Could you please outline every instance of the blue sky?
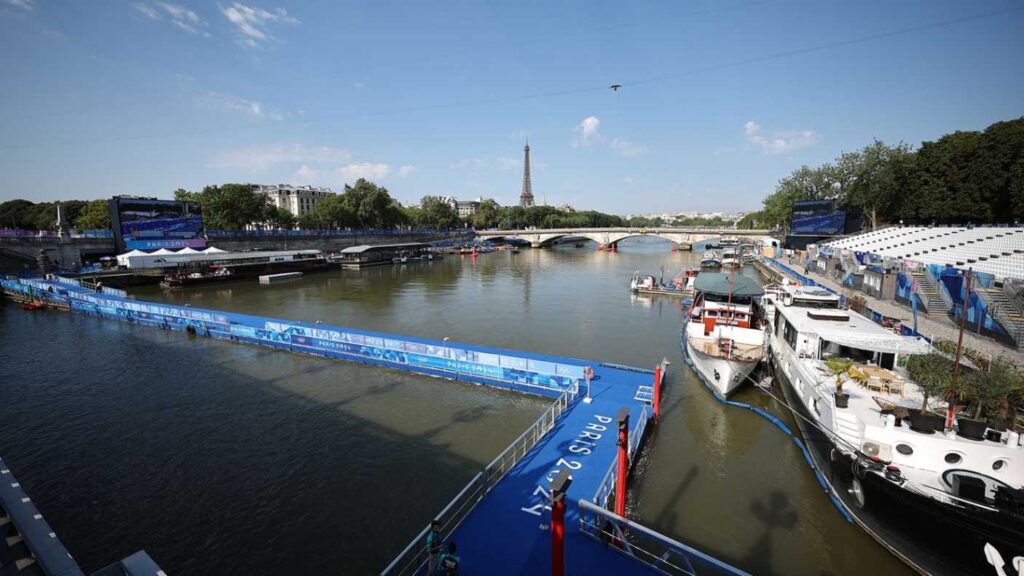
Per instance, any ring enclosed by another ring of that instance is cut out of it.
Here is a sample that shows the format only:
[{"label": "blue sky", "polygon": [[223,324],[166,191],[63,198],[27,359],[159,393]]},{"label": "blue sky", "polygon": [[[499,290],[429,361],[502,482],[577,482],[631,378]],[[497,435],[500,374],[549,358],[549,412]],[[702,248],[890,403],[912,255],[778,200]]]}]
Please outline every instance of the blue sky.
[{"label": "blue sky", "polygon": [[36,201],[132,194],[169,197],[175,188],[227,182],[314,184],[339,188],[363,175],[384,185],[401,201],[414,203],[425,194],[493,197],[503,204],[515,203],[521,186],[523,139],[529,135],[533,162],[533,187],[537,199],[624,214],[663,211],[756,209],[777,180],[803,164],[818,164],[876,139],[913,143],[1024,115],[1024,3],[1018,1],[871,1],[787,0],[628,2],[526,0],[519,2],[278,1],[264,2],[0,0],[0,201],[20,197]]}]

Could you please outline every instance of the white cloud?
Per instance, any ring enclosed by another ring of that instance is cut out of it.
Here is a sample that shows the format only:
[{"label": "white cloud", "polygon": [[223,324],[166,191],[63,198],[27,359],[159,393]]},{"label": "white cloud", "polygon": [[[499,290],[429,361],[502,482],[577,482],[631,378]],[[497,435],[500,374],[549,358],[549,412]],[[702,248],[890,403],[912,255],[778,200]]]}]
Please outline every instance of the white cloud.
[{"label": "white cloud", "polygon": [[132,8],[151,21],[161,21],[165,16],[170,24],[189,33],[208,37],[212,36],[205,29],[207,24],[197,13],[181,5],[158,0],[150,3],[137,2],[132,4]]},{"label": "white cloud", "polygon": [[148,5],[141,3],[133,3],[132,7],[147,18],[154,21],[159,20],[160,18],[159,12],[154,8]]},{"label": "white cloud", "polygon": [[522,162],[519,158],[503,157],[499,157],[497,160],[498,167],[503,170],[519,169],[522,165]]},{"label": "white cloud", "polygon": [[366,84],[363,82],[358,82],[358,81],[353,83],[353,86],[358,89],[362,89],[366,87]]},{"label": "white cloud", "polygon": [[632,184],[633,182],[633,178],[630,176],[625,176],[623,180],[625,184]]},{"label": "white cloud", "polygon": [[402,165],[399,169],[399,175],[404,178],[408,176],[418,169],[414,166],[410,165]]},{"label": "white cloud", "polygon": [[391,168],[387,164],[365,162],[346,165],[337,170],[347,179],[372,178],[381,178],[387,176],[390,172]]},{"label": "white cloud", "polygon": [[306,146],[298,144],[263,147],[247,148],[225,152],[215,157],[210,164],[214,167],[231,168],[265,169],[282,164],[340,164],[350,161],[352,156],[348,149],[323,146]]},{"label": "white cloud", "polygon": [[458,161],[450,165],[450,168],[458,170],[487,168],[491,162],[485,158],[463,158]]},{"label": "white cloud", "polygon": [[817,142],[818,134],[811,130],[795,130],[775,132],[768,136],[762,135],[761,127],[755,121],[748,121],[744,126],[744,133],[749,143],[761,149],[764,154],[776,155],[811,146]]},{"label": "white cloud", "polygon": [[648,148],[644,146],[634,144],[630,142],[616,138],[613,138],[608,146],[619,154],[624,157],[635,157],[643,155],[648,152]]},{"label": "white cloud", "polygon": [[574,130],[579,133],[578,139],[574,142],[574,146],[588,146],[594,144],[599,144],[604,141],[603,137],[599,132],[600,120],[594,116],[588,116],[579,123]]},{"label": "white cloud", "polygon": [[235,2],[228,6],[219,6],[222,13],[236,28],[239,35],[237,42],[244,47],[257,47],[265,43],[275,40],[270,31],[270,26],[274,24],[296,24],[301,23],[298,19],[288,14],[287,10],[281,7],[270,10],[251,7],[239,2]]},{"label": "white cloud", "polygon": [[624,157],[630,158],[643,155],[648,152],[648,148],[619,138],[608,138],[599,131],[601,122],[596,116],[587,116],[573,130],[579,134],[573,143],[573,147],[606,146],[611,150]]},{"label": "white cloud", "polygon": [[279,112],[268,109],[262,103],[230,95],[212,91],[206,91],[200,98],[201,102],[207,105],[243,113],[255,118],[262,119],[268,119],[278,121],[283,120],[283,115]]},{"label": "white cloud", "polygon": [[318,169],[304,164],[293,174],[292,179],[299,184],[326,185],[341,189],[346,183],[353,183],[360,178],[372,180],[384,178],[391,173],[391,168],[388,164],[365,162],[363,163],[354,163],[331,169]]},{"label": "white cloud", "polygon": [[33,10],[35,6],[34,0],[3,0],[3,3],[15,9],[24,11],[25,12],[29,12]]}]

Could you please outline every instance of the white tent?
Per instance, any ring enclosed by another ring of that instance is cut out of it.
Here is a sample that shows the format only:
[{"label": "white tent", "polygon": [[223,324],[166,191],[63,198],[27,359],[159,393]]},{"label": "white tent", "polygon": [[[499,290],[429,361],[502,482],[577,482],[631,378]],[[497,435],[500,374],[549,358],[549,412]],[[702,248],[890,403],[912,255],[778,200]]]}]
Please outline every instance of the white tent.
[{"label": "white tent", "polygon": [[190,247],[186,247],[175,253],[178,254],[197,254],[201,253],[201,252]]},{"label": "white tent", "polygon": [[143,251],[135,249],[129,252],[121,254],[116,257],[119,266],[128,266],[130,256],[131,257],[148,255]]},{"label": "white tent", "polygon": [[227,251],[211,246],[202,251],[204,252],[202,253],[223,253]]},{"label": "white tent", "polygon": [[161,249],[151,253],[151,255],[169,255],[174,254],[176,253],[172,251],[165,248],[161,248]]}]

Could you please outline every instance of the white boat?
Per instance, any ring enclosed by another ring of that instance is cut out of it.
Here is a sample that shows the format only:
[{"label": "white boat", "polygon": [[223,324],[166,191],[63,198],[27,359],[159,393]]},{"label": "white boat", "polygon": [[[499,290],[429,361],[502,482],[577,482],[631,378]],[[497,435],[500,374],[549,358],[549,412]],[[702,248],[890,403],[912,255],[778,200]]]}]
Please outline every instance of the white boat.
[{"label": "white boat", "polygon": [[722,252],[721,262],[722,266],[731,268],[740,265],[740,256],[737,248],[725,247]]},{"label": "white boat", "polygon": [[737,274],[705,273],[698,275],[695,282],[696,295],[688,319],[683,328],[682,338],[687,360],[700,375],[706,384],[723,398],[747,381],[748,377],[764,356],[764,334],[761,324],[761,315],[755,300],[764,292],[755,280]]},{"label": "white boat", "polygon": [[701,262],[701,266],[705,268],[717,268],[722,266],[722,262],[720,258],[716,252],[712,251],[705,251],[702,257]]},{"label": "white boat", "polygon": [[[944,417],[921,410],[925,399],[921,388],[914,383],[903,366],[907,357],[932,352],[931,346],[921,338],[899,335],[852,311],[841,309],[839,296],[820,288],[784,285],[765,296],[769,354],[777,378],[794,413],[809,454],[833,501],[870,535],[921,574],[1004,574],[991,569],[995,555],[1024,558],[1024,452],[1019,433],[989,429],[981,436],[969,432],[968,421],[957,419],[955,429],[946,429]],[[842,393],[838,393],[836,378],[826,364],[829,358],[849,359],[855,372],[844,372]],[[928,410],[945,414],[947,398],[932,399]]]}]

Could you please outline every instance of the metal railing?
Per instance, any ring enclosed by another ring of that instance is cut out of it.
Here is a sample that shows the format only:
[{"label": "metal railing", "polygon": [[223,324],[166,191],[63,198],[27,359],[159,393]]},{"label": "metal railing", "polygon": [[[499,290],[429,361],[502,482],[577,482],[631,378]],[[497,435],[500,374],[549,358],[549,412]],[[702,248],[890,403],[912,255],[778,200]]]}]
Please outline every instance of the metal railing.
[{"label": "metal railing", "polygon": [[728,339],[693,337],[688,337],[691,344],[695,349],[709,356],[739,361],[758,361],[764,356],[764,344],[759,344],[736,343],[734,339],[728,346],[722,346]]},{"label": "metal railing", "polygon": [[748,576],[746,572],[641,525],[606,510],[602,507],[583,498],[578,503],[580,532],[649,567],[659,573],[671,576],[691,576],[714,575]]},{"label": "metal railing", "polygon": [[[578,394],[578,387],[574,386],[562,393],[559,397],[540,417],[465,486],[445,507],[435,518],[441,525],[441,534],[447,539],[468,515],[480,500],[554,427],[559,418],[572,403]],[[427,538],[430,528],[429,523],[381,573],[382,576],[403,576],[416,574],[428,559],[427,546]]]},{"label": "metal railing", "polygon": [[[614,458],[592,499],[593,503],[603,507],[608,505],[608,501],[614,492],[617,477],[618,461]],[[645,403],[641,413],[630,434],[627,454],[630,465],[632,465],[644,432],[645,433],[649,418],[649,406]]]},{"label": "metal railing", "polygon": [[936,287],[942,300],[949,310],[954,310],[956,306],[944,282],[942,282],[940,278],[936,277],[933,271],[929,266],[925,266],[925,275]]}]

